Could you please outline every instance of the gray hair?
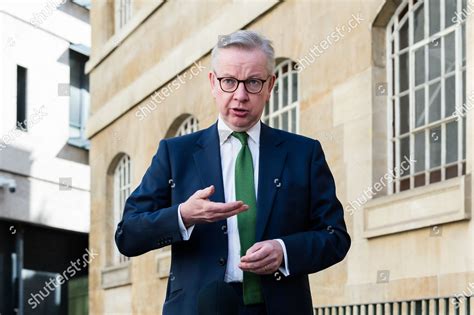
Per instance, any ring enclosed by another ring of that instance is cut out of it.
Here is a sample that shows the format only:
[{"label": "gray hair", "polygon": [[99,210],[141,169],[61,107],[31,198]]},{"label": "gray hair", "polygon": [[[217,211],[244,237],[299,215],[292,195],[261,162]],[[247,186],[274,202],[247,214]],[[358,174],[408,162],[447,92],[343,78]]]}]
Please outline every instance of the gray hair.
[{"label": "gray hair", "polygon": [[265,55],[267,59],[267,65],[266,67],[269,75],[273,74],[275,66],[274,50],[272,46],[272,42],[263,36],[258,33],[254,31],[248,30],[240,30],[227,35],[219,36],[218,41],[216,45],[213,49],[211,53],[211,67],[215,72],[215,68],[219,51],[221,49],[236,47],[248,50],[256,49],[260,49]]}]

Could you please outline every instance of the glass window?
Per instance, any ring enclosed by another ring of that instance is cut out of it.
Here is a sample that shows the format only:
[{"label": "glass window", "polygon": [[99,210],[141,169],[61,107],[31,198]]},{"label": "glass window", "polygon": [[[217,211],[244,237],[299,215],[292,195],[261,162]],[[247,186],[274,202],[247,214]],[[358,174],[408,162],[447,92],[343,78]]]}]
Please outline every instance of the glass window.
[{"label": "glass window", "polygon": [[180,136],[192,133],[198,130],[199,128],[199,123],[197,119],[192,116],[189,116],[189,117],[185,119],[178,129],[176,136]]},{"label": "glass window", "polygon": [[272,127],[295,133],[297,133],[299,129],[297,125],[299,120],[298,117],[299,113],[298,78],[298,74],[296,70],[296,63],[288,59],[287,59],[277,65],[275,71],[276,81],[269,102],[265,105],[264,113],[262,118],[264,122]]},{"label": "glass window", "polygon": [[[127,155],[123,155],[120,159],[115,169],[114,174],[114,226],[115,229],[121,220],[125,205],[127,199],[131,193],[131,166],[130,157]],[[120,264],[128,261],[129,258],[121,254],[118,250],[116,246],[114,246],[114,255],[113,264]]]},{"label": "glass window", "polygon": [[[387,44],[388,89],[392,91],[387,100],[390,116],[388,124],[390,158],[389,173],[395,173],[395,184],[389,188],[390,194],[440,181],[465,174],[465,118],[462,113],[457,113],[455,108],[462,108],[466,100],[465,89],[466,80],[465,49],[465,21],[456,17],[456,8],[466,9],[466,1],[454,0],[405,1],[401,2],[386,28]],[[403,160],[412,158],[411,166],[404,170],[400,170]]]}]

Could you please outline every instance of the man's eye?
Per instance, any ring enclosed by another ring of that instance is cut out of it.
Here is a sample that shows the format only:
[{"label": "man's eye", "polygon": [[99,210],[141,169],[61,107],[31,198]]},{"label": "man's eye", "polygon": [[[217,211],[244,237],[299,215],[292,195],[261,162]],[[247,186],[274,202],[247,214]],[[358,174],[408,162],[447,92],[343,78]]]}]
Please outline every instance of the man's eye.
[{"label": "man's eye", "polygon": [[258,86],[260,83],[260,81],[255,79],[249,79],[247,82],[248,85],[253,86]]},{"label": "man's eye", "polygon": [[232,85],[235,84],[235,80],[231,78],[225,78],[222,80],[224,84],[228,85]]}]

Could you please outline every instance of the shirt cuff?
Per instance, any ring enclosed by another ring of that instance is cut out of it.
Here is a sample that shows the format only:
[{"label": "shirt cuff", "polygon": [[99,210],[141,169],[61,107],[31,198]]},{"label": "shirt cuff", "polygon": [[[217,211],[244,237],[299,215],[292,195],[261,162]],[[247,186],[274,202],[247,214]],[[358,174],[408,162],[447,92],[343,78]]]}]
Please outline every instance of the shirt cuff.
[{"label": "shirt cuff", "polygon": [[289,271],[288,260],[287,256],[286,247],[284,243],[281,239],[276,239],[281,245],[283,249],[284,259],[284,265],[279,267],[279,271],[286,277],[289,276],[290,272]]},{"label": "shirt cuff", "polygon": [[180,211],[181,207],[181,203],[178,207],[178,221],[181,235],[183,240],[185,241],[189,240],[190,237],[195,225],[193,225],[186,229],[186,228],[183,222]]}]

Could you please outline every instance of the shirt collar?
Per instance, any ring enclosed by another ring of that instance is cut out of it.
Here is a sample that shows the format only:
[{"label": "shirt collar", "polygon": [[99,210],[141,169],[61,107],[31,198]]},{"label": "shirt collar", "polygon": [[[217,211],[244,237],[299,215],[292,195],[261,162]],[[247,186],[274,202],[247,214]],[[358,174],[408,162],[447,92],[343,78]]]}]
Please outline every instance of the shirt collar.
[{"label": "shirt collar", "polygon": [[[220,145],[222,145],[229,137],[233,131],[225,122],[222,118],[220,114],[218,120],[217,125]],[[261,121],[259,120],[256,124],[246,131],[249,135],[249,139],[258,145],[259,145],[261,126]]]}]

